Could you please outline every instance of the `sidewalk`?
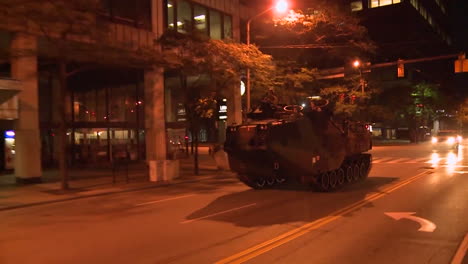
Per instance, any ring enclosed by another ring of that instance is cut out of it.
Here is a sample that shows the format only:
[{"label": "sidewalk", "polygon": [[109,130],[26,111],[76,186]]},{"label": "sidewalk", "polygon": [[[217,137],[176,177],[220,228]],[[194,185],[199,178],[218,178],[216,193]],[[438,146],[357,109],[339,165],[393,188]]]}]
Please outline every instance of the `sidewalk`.
[{"label": "sidewalk", "polygon": [[414,144],[416,143],[411,143],[410,140],[394,139],[372,139],[373,146],[398,146],[405,145]]},{"label": "sidewalk", "polygon": [[61,184],[57,170],[48,170],[43,173],[43,183],[31,185],[16,185],[14,174],[0,175],[0,211],[70,200],[104,195],[116,193],[128,192],[177,184],[184,183],[196,182],[217,177],[233,177],[232,173],[218,170],[214,161],[209,155],[200,155],[199,168],[200,166],[200,175],[193,175],[193,159],[187,159],[181,160],[180,173],[179,178],[169,182],[150,182],[145,164],[133,164],[136,166],[129,167],[128,173],[129,183],[126,182],[126,172],[125,168],[120,168],[115,172],[117,182],[113,183],[113,173],[112,169],[74,169],[69,171],[70,179],[70,189],[65,191],[61,189]]}]

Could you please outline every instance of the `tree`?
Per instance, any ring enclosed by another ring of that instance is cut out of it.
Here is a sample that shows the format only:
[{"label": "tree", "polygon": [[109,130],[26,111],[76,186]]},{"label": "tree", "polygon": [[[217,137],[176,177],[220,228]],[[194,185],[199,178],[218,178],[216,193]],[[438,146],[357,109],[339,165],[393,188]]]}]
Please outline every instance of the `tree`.
[{"label": "tree", "polygon": [[[198,138],[201,122],[205,119],[213,118],[216,105],[215,95],[224,93],[233,87],[238,87],[241,79],[243,70],[247,68],[251,69],[254,82],[259,83],[266,83],[273,79],[274,67],[270,56],[262,53],[254,45],[248,46],[243,44],[211,39],[201,33],[194,31],[184,34],[173,31],[167,31],[159,40],[162,46],[162,56],[164,60],[164,67],[169,70],[178,71],[180,78],[180,82],[185,94],[184,102],[189,126],[195,146],[194,161],[194,173],[199,175],[198,164]],[[209,84],[201,85],[201,79],[208,79]],[[194,77],[189,83],[187,77]]]},{"label": "tree", "polygon": [[[9,57],[21,56],[27,53],[33,53],[47,59],[57,67],[53,71],[59,81],[57,108],[56,109],[60,114],[58,126],[59,149],[58,153],[59,169],[63,189],[69,189],[68,178],[67,159],[68,153],[66,140],[67,120],[65,105],[67,89],[67,79],[74,74],[84,69],[103,67],[117,67],[121,66],[130,67],[149,67],[158,63],[157,50],[151,47],[145,48],[133,48],[123,43],[118,43],[110,39],[108,23],[101,19],[102,4],[100,0],[1,0],[0,5],[0,19],[4,25],[17,31],[35,35],[45,41],[44,46],[38,54],[36,50],[15,50],[8,53]],[[71,63],[81,67],[70,68]]]},{"label": "tree", "polygon": [[[348,4],[344,7],[331,1],[324,1],[318,0],[313,2],[313,8],[302,5],[302,9],[291,11],[287,15],[274,19],[272,23],[261,24],[254,27],[258,33],[254,39],[260,46],[260,48],[273,56],[278,67],[276,74],[275,85],[277,93],[286,97],[280,99],[291,102],[291,94],[297,93],[296,97],[300,97],[320,94],[326,97],[337,99],[343,94],[351,98],[360,92],[355,91],[356,85],[355,80],[345,80],[340,83],[332,82],[317,82],[319,75],[318,68],[339,67],[347,64],[349,59],[357,56],[363,60],[375,51],[375,45],[369,40],[366,29],[360,25],[359,19],[350,12]],[[355,112],[358,104],[338,103],[338,112]],[[294,102],[299,104],[300,100],[296,98]],[[361,99],[364,95],[358,94]],[[255,90],[259,90],[256,86]]]}]

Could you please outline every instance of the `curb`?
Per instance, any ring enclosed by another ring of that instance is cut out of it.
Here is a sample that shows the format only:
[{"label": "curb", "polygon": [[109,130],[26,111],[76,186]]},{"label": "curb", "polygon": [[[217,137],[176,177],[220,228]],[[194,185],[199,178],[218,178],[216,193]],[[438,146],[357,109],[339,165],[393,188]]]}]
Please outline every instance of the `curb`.
[{"label": "curb", "polygon": [[[165,187],[175,185],[187,183],[193,183],[200,182],[211,179],[215,178],[217,176],[209,176],[202,179],[188,180],[177,182],[162,182],[158,184],[151,186],[138,187],[124,190],[111,191],[107,192],[93,194],[85,195],[79,195],[79,196],[60,199],[51,200],[39,202],[25,204],[13,205],[15,206],[0,207],[0,212],[12,210],[37,206],[50,204],[63,202],[82,199],[90,198],[109,195],[123,193],[140,191],[155,188]],[[227,177],[223,176],[221,177],[217,177],[218,179]]]}]

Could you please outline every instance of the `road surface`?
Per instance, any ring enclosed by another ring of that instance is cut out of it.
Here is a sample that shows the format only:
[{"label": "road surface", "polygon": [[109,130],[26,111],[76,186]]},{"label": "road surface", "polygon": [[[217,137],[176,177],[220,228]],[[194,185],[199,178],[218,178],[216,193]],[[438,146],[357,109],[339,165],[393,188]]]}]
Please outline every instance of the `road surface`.
[{"label": "road surface", "polygon": [[416,145],[373,147],[374,164],[368,179],[333,193],[317,193],[297,185],[283,189],[254,191],[232,178],[223,178],[147,190],[96,197],[0,212],[0,263],[251,263],[458,263],[468,264],[463,258],[468,242],[468,147],[456,153],[445,151],[433,152],[429,143]]}]

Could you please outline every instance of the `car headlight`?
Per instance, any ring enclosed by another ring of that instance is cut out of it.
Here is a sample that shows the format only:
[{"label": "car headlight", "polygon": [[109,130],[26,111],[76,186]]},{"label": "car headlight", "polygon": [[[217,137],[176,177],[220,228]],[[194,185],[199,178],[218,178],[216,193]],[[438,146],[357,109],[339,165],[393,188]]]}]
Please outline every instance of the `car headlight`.
[{"label": "car headlight", "polygon": [[455,138],[453,137],[449,137],[447,140],[447,144],[454,144],[455,142]]},{"label": "car headlight", "polygon": [[435,137],[432,137],[431,143],[432,142],[433,143],[437,143],[438,141],[439,140]]}]

